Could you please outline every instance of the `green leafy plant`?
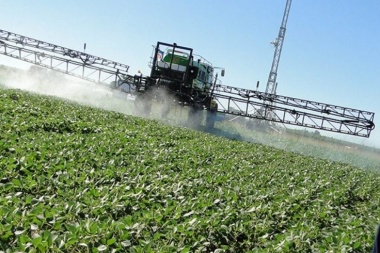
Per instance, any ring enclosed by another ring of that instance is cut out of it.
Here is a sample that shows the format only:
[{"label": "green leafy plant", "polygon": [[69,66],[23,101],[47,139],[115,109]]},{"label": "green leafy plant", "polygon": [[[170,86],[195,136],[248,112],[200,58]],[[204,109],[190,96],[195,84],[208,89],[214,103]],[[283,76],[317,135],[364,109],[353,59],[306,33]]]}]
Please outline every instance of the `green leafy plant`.
[{"label": "green leafy plant", "polygon": [[164,125],[159,120],[148,120],[78,105],[64,100],[12,90],[1,90],[0,99],[1,124],[0,139],[0,251],[54,252],[252,252],[368,252],[373,242],[374,232],[380,217],[380,175],[376,172],[360,169],[347,164],[301,155],[262,145],[230,140],[184,128]]}]

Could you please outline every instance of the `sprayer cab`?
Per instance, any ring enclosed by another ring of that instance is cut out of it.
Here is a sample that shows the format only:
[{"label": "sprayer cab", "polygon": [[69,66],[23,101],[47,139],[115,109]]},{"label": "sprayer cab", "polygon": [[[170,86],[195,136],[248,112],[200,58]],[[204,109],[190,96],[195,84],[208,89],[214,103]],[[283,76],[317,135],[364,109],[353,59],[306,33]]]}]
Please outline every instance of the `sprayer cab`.
[{"label": "sprayer cab", "polygon": [[158,42],[156,47],[155,47],[150,77],[159,81],[164,81],[167,83],[171,82],[180,83],[183,85],[187,86],[192,79],[196,78],[198,69],[192,65],[193,57],[193,50],[190,48],[179,46],[175,43],[171,44],[160,42]]},{"label": "sprayer cab", "polygon": [[187,47],[179,46],[175,43],[171,44],[160,42],[158,41],[153,53],[151,65],[151,71],[150,80],[159,87],[164,88],[171,93],[178,97],[180,101],[201,107],[200,104],[207,108],[209,107],[208,103],[211,98],[211,87],[213,84],[214,76],[214,68],[211,63],[206,60],[201,56],[193,54],[193,49]]}]

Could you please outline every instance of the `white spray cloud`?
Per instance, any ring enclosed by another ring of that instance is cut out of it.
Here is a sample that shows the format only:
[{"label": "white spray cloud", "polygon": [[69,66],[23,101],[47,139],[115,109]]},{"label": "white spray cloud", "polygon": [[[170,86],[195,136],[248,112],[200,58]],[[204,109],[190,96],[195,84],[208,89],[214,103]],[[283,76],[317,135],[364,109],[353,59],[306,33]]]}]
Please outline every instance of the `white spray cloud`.
[{"label": "white spray cloud", "polygon": [[80,104],[128,114],[131,114],[133,110],[133,102],[129,102],[132,98],[126,93],[111,89],[105,86],[72,78],[56,72],[43,69],[36,67],[32,67],[26,71],[20,70],[8,71],[2,78],[2,82],[6,87],[30,91],[41,94],[54,96],[74,101]]},{"label": "white spray cloud", "polygon": [[[198,112],[189,117],[189,109],[180,105],[175,101],[175,97],[170,94],[164,92],[160,92],[160,103],[155,103],[148,112],[140,105],[135,106],[133,99],[129,94],[97,84],[80,80],[55,72],[33,66],[28,71],[5,68],[0,66],[0,83],[10,88],[20,89],[42,94],[54,96],[70,100],[85,105],[126,114],[139,116],[156,119],[168,124],[191,128],[201,129],[213,134],[229,138],[264,144],[289,151],[332,160],[350,163],[362,167],[380,167],[380,163],[378,159],[369,159],[362,156],[352,156],[360,151],[353,148],[336,145],[328,149],[326,143],[319,143],[314,141],[309,145],[305,145],[304,140],[298,141],[277,133],[271,133],[259,132],[247,129],[243,126],[226,122],[219,122],[216,124],[217,128],[209,130],[197,127],[198,123],[194,124],[197,115],[204,117],[206,113],[205,111]],[[339,148],[343,149],[338,152],[330,152]],[[166,116],[164,112],[168,112]]]}]

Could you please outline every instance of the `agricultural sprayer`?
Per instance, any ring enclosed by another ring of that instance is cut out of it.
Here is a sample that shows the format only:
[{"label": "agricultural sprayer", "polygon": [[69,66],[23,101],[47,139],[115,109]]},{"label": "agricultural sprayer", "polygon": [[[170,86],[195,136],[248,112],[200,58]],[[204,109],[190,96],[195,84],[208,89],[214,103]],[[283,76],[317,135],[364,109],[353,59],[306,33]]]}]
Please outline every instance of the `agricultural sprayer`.
[{"label": "agricultural sprayer", "polygon": [[[218,73],[213,65],[203,58],[193,54],[193,49],[175,44],[159,42],[155,45],[150,65],[152,69],[149,76],[127,74],[130,66],[82,52],[17,34],[8,31],[0,30],[0,54],[89,81],[106,85],[111,88],[118,89],[131,94],[135,99],[135,108],[148,114],[153,101],[164,104],[163,114],[165,115],[174,103],[189,107],[189,116],[193,117],[198,111],[206,111],[206,128],[213,128],[216,115],[228,114],[253,120],[253,128],[263,122],[279,123],[364,137],[369,137],[371,132],[375,128],[374,121],[374,113],[367,111],[291,97],[278,95],[270,92],[264,92],[224,85],[218,80]],[[219,74],[224,76],[224,68]]]}]

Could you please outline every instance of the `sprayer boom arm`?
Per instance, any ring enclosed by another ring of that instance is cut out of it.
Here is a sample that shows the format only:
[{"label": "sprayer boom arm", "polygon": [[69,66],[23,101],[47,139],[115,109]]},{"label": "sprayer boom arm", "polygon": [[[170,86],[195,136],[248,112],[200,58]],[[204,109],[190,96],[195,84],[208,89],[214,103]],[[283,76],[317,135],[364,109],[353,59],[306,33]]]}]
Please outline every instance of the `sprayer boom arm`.
[{"label": "sprayer boom arm", "polygon": [[[374,113],[372,112],[334,105],[296,98],[272,94],[224,85],[215,85],[213,94],[218,104],[218,111],[222,113],[241,116],[243,117],[280,123],[293,125],[346,134],[364,137],[369,137],[371,132],[374,128]],[[267,112],[271,112],[271,116],[269,117]]]},{"label": "sprayer boom arm", "polygon": [[3,30],[0,30],[0,54],[31,63],[80,78],[89,81],[99,83],[109,83],[112,81],[118,82],[122,75],[126,75],[130,66],[127,65],[89,54],[35,39],[28,37]]}]

